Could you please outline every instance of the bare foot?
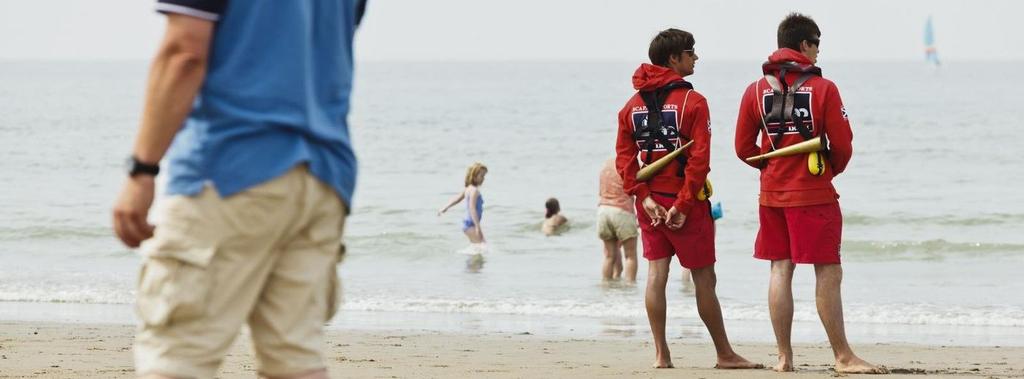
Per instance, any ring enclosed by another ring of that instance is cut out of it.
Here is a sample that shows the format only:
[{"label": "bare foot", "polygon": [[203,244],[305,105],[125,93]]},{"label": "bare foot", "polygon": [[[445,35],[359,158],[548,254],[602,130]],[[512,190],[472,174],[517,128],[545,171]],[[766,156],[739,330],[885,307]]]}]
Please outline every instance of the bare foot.
[{"label": "bare foot", "polygon": [[873,365],[855,356],[846,363],[841,362],[837,360],[835,367],[835,371],[838,373],[853,374],[889,374],[889,370],[883,366]]},{"label": "bare foot", "polygon": [[723,357],[719,357],[715,368],[720,369],[761,369],[765,367],[763,364],[751,362],[737,354],[733,353],[731,356]]},{"label": "bare foot", "polygon": [[674,368],[674,367],[669,356],[662,357],[658,356],[655,361],[652,365],[652,368],[659,369],[670,368]]},{"label": "bare foot", "polygon": [[787,359],[780,358],[779,363],[772,369],[777,372],[791,372],[795,370],[791,361]]}]

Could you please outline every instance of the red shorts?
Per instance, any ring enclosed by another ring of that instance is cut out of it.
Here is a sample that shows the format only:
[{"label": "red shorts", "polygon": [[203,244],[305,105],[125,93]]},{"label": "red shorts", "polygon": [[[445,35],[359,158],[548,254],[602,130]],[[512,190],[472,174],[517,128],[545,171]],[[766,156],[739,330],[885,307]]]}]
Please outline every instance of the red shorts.
[{"label": "red shorts", "polygon": [[[710,213],[710,205],[709,201],[698,202],[693,206],[681,228],[676,230],[671,230],[663,223],[655,227],[651,227],[651,221],[642,207],[642,200],[638,199],[635,204],[641,231],[641,238],[643,245],[643,256],[649,260],[657,260],[676,255],[683,267],[693,269],[705,267],[715,263],[715,226]],[[651,198],[668,210],[674,201],[673,197],[652,193]]]},{"label": "red shorts", "polygon": [[840,264],[840,248],[842,233],[842,214],[838,203],[796,207],[771,207],[761,206],[759,211],[760,225],[755,244],[754,258],[769,260],[791,259],[793,263],[816,264]]}]

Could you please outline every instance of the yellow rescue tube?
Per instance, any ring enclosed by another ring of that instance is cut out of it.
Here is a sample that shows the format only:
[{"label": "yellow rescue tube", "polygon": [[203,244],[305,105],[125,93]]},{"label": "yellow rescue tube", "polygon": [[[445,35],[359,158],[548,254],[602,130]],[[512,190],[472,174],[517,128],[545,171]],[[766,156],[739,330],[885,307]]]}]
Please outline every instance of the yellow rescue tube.
[{"label": "yellow rescue tube", "polygon": [[701,191],[698,192],[696,196],[698,201],[703,201],[709,199],[713,194],[713,189],[711,181],[707,178]]},{"label": "yellow rescue tube", "polygon": [[824,155],[819,151],[815,151],[808,154],[808,161],[807,163],[809,172],[815,176],[821,176],[826,171],[827,163]]}]

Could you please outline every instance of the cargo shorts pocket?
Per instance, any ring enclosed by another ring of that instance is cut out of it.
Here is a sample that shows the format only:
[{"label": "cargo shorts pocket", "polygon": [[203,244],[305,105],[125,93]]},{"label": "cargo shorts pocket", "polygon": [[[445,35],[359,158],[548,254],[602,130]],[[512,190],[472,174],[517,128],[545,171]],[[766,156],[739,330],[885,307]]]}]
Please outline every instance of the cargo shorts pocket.
[{"label": "cargo shorts pocket", "polygon": [[137,292],[136,312],[142,322],[149,326],[159,327],[200,318],[206,314],[210,291],[213,286],[212,274],[205,265],[200,265],[175,257],[159,256],[146,258],[139,276]]},{"label": "cargo shorts pocket", "polygon": [[337,274],[337,268],[330,270],[328,281],[328,292],[325,322],[329,322],[337,313],[342,302],[342,290],[341,281]]},{"label": "cargo shorts pocket", "polygon": [[335,262],[328,271],[327,285],[326,312],[325,322],[329,322],[338,312],[343,301],[343,297],[342,282],[338,275],[337,266],[344,260],[346,252],[346,247],[342,242],[339,246],[337,256]]}]

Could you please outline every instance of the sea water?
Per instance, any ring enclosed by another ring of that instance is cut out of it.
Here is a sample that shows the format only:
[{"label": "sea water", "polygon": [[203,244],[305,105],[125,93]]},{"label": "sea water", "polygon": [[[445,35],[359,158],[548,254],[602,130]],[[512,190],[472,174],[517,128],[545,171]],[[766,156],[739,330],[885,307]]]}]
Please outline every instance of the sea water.
[{"label": "sea water", "polygon": [[[650,338],[642,300],[647,264],[641,260],[637,285],[601,282],[602,245],[594,228],[600,167],[614,152],[617,112],[633,92],[630,79],[635,63],[568,62],[564,63],[363,63],[358,64],[350,124],[361,169],[353,209],[344,233],[349,255],[340,269],[346,301],[331,327],[376,330],[406,329],[472,333],[523,332],[573,338]],[[979,345],[1024,345],[1024,168],[1018,155],[1024,95],[1015,88],[1024,78],[1016,64],[950,63],[931,71],[922,63],[856,63],[821,61],[825,76],[838,83],[854,132],[854,156],[846,172],[835,179],[845,219],[842,250],[844,314],[851,339],[857,343],[892,342]],[[0,62],[0,320],[133,323],[130,305],[141,259],[112,236],[110,208],[124,177],[122,166],[138,127],[146,69],[146,62]],[[711,179],[726,216],[717,221],[718,292],[732,340],[772,341],[766,301],[769,264],[750,257],[757,226],[757,172],[735,158],[733,140],[739,97],[760,72],[758,62],[700,62],[690,80],[709,100],[713,130]],[[490,168],[481,192],[486,200],[482,225],[488,248],[480,270],[467,270],[464,250],[470,245],[460,229],[465,207],[461,203],[439,218],[435,212],[461,189],[466,167],[477,160]],[[706,341],[707,337],[675,264],[668,290],[669,337]],[[798,266],[794,282],[796,339],[807,343],[826,340],[815,311],[813,267]],[[546,198],[558,197],[571,228],[561,236],[545,237],[540,231]]]}]

